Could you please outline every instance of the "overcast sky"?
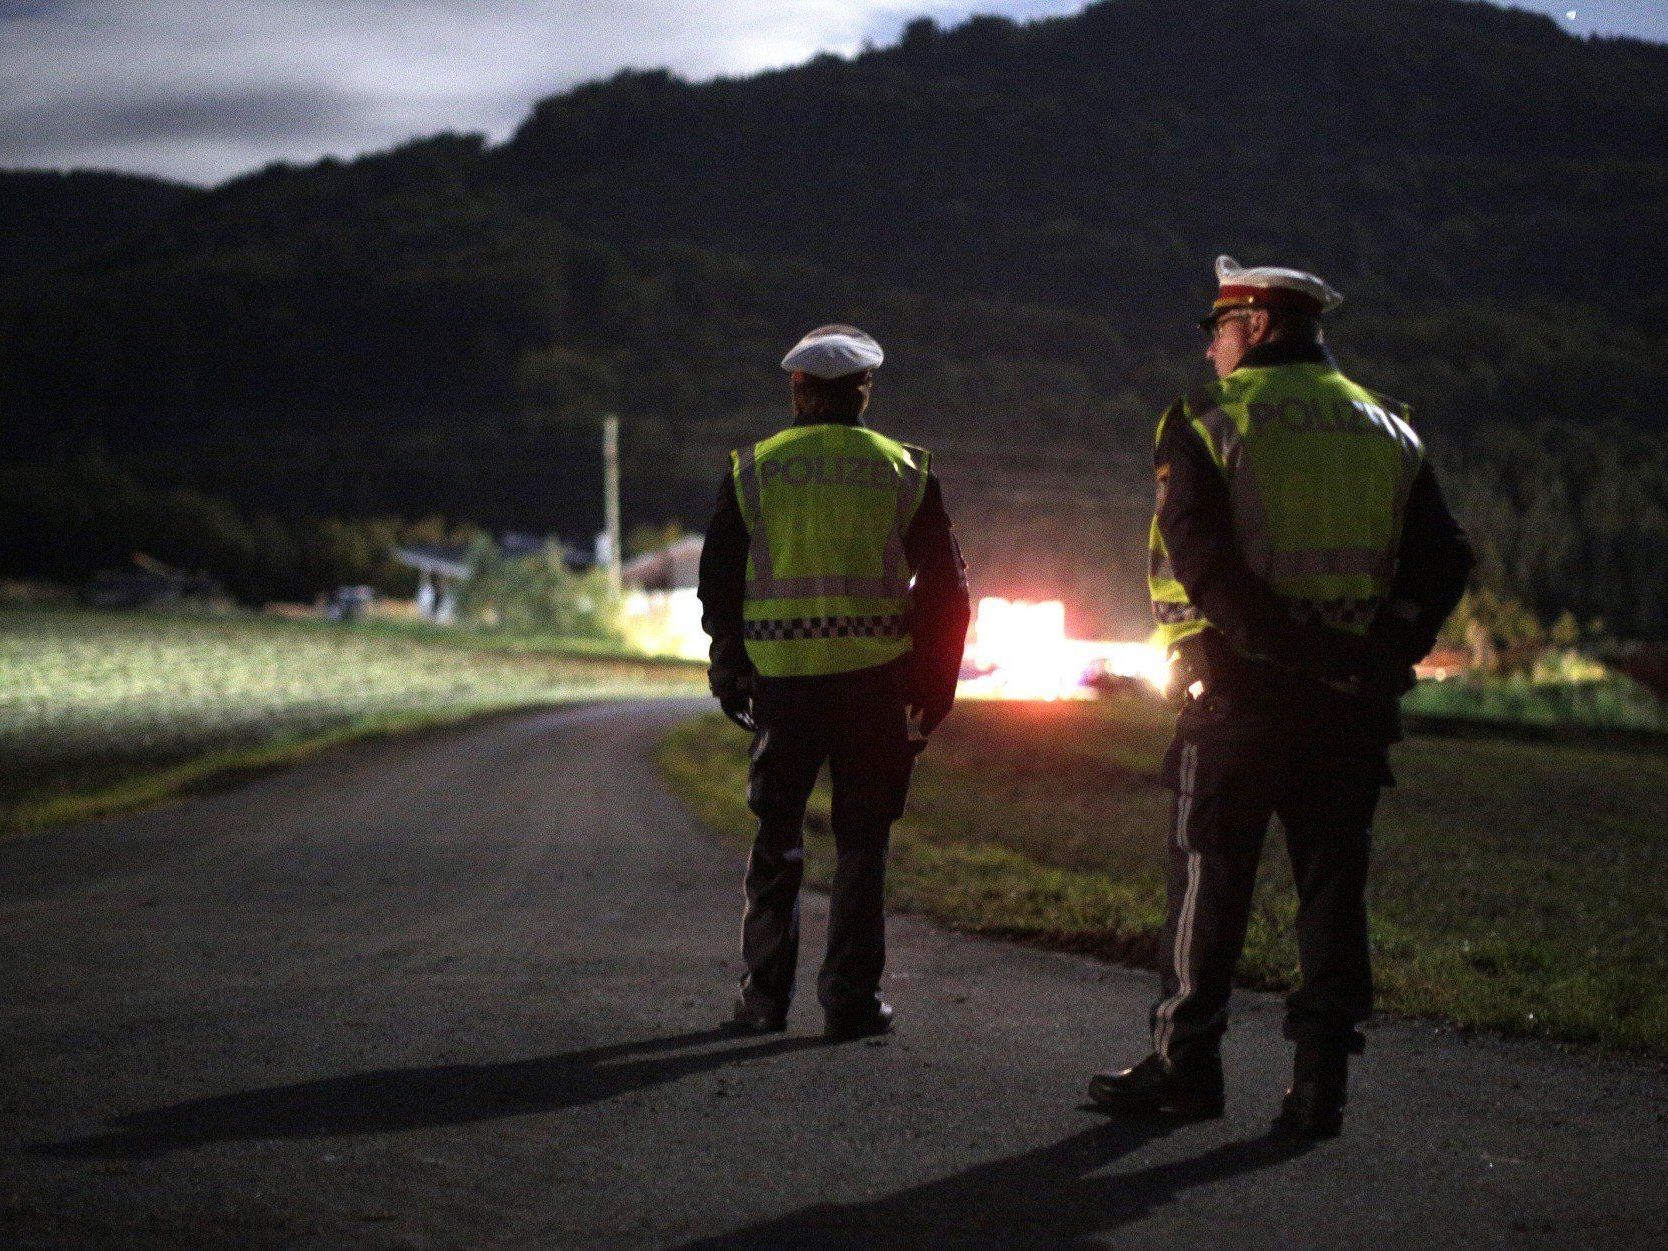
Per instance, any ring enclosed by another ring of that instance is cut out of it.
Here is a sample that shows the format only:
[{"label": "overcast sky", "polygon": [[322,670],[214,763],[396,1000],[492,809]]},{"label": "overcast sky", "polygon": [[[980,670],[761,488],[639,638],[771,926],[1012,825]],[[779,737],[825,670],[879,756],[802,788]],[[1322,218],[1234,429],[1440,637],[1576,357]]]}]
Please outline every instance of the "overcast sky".
[{"label": "overcast sky", "polygon": [[[1077,11],[1080,0],[588,0],[0,0],[0,166],[123,169],[210,183],[276,159],[311,160],[326,154],[351,155],[445,129],[481,131],[502,139],[541,96],[624,67],[667,67],[694,79],[788,65],[825,50],[849,54],[868,40],[889,44],[910,18],[928,13],[948,26],[974,12],[997,12],[1019,19]],[[1668,0],[1599,0],[1588,5],[1521,0],[1520,6],[1552,13],[1571,31],[1628,34],[1668,42]]]}]

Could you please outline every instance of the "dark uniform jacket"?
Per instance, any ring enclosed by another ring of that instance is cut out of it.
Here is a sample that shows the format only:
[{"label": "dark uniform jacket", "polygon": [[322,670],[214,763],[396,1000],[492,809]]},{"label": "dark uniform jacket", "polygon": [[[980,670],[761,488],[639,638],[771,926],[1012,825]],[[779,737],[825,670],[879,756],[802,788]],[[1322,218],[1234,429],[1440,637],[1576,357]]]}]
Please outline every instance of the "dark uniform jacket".
[{"label": "dark uniform jacket", "polygon": [[[912,652],[882,668],[896,668],[908,702],[927,711],[923,722],[929,730],[952,706],[970,619],[970,605],[965,569],[936,477],[929,473],[923,499],[904,538],[905,554],[914,575],[911,612]],[[698,593],[703,606],[703,627],[711,638],[709,675],[714,693],[722,695],[738,690],[747,682],[812,682],[820,679],[759,678],[746,652],[743,636],[743,610],[749,537],[729,473],[719,487],[716,511],[706,534],[701,560]]]},{"label": "dark uniform jacket", "polygon": [[[1388,742],[1400,737],[1399,696],[1412,682],[1410,667],[1429,652],[1444,621],[1459,601],[1474,561],[1468,538],[1447,507],[1428,461],[1419,469],[1408,498],[1393,585],[1366,639],[1294,621],[1279,596],[1248,568],[1236,540],[1229,488],[1197,432],[1184,420],[1166,420],[1154,460],[1165,482],[1156,519],[1177,578],[1211,627],[1183,644],[1183,662],[1225,709],[1276,728],[1295,728]],[[1241,365],[1259,367],[1332,361],[1321,345],[1263,345],[1248,352]],[[1338,689],[1353,684],[1358,694]]]}]

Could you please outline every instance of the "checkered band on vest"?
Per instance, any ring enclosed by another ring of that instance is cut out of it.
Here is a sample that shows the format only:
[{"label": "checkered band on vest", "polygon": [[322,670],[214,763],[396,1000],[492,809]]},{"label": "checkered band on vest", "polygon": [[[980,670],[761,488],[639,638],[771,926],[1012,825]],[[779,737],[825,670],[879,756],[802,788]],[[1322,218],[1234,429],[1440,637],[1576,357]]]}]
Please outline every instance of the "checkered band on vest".
[{"label": "checkered band on vest", "polygon": [[1380,601],[1376,599],[1290,600],[1285,601],[1289,615],[1299,622],[1307,624],[1317,622],[1334,628],[1367,627],[1371,625],[1380,607]]},{"label": "checkered band on vest", "polygon": [[1174,624],[1199,620],[1201,615],[1198,609],[1190,604],[1151,600],[1151,606],[1154,617],[1161,624]]},{"label": "checkered band on vest", "polygon": [[907,632],[907,618],[901,614],[884,615],[801,617],[770,620],[748,621],[744,623],[744,639],[751,641],[780,641],[800,639],[848,638],[852,637],[889,638],[903,637]]}]

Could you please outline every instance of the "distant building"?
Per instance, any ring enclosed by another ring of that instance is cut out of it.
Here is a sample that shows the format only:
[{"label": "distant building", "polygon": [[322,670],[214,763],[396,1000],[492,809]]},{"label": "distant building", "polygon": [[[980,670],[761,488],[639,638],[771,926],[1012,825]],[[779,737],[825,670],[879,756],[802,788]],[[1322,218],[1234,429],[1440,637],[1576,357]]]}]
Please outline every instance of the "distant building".
[{"label": "distant building", "polygon": [[457,589],[471,574],[467,547],[460,545],[436,544],[413,544],[395,547],[393,554],[398,562],[418,571],[419,579],[416,602],[420,616],[439,624],[449,624],[456,619]]},{"label": "distant building", "polygon": [[656,551],[645,553],[625,562],[620,572],[624,594],[621,610],[622,629],[630,643],[650,654],[699,659],[706,656],[708,641],[701,627],[701,608],[697,593],[700,559],[705,540],[703,535],[687,535]]},{"label": "distant building", "polygon": [[679,590],[692,590],[698,586],[700,561],[704,543],[704,535],[685,535],[661,549],[641,554],[626,561],[621,568],[621,584],[628,590],[669,592]]},{"label": "distant building", "polygon": [[219,582],[203,573],[189,573],[176,569],[143,553],[133,553],[131,567],[98,571],[77,591],[81,602],[93,608],[134,608],[176,603],[182,599],[221,600],[225,598],[225,590]]},{"label": "distant building", "polygon": [[[392,554],[398,562],[417,571],[419,576],[416,604],[420,616],[440,625],[455,622],[459,590],[472,574],[469,545],[420,543],[396,546]],[[519,532],[506,531],[496,541],[498,554],[509,560],[539,555],[553,541],[560,545],[565,567],[576,573],[593,567],[594,561],[589,551],[561,540]]]}]

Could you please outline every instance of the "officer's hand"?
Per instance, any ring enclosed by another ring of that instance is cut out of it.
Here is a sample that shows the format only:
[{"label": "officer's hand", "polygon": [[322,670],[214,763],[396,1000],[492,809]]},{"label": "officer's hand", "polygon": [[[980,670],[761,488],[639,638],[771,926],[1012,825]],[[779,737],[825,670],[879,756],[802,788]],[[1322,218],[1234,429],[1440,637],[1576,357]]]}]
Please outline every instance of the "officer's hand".
[{"label": "officer's hand", "polygon": [[725,695],[719,699],[721,709],[727,717],[740,727],[749,732],[756,732],[757,726],[752,713],[750,696],[738,693]]},{"label": "officer's hand", "polygon": [[928,731],[926,730],[923,710],[916,703],[907,703],[905,707],[906,721],[906,737],[907,747],[913,755],[918,755],[925,750],[928,742]]},{"label": "officer's hand", "polygon": [[1299,636],[1303,641],[1302,653],[1293,659],[1299,671],[1333,689],[1349,695],[1360,695],[1366,672],[1372,667],[1374,659],[1372,649],[1362,636],[1316,624],[1299,627]]},{"label": "officer's hand", "polygon": [[1394,658],[1379,655],[1370,657],[1364,669],[1345,678],[1323,679],[1326,685],[1347,695],[1360,698],[1383,698],[1398,699],[1417,684],[1411,666]]},{"label": "officer's hand", "polygon": [[922,735],[930,735],[945,719],[951,709],[952,704],[950,700],[939,697],[926,697],[912,704],[910,709],[911,715],[918,718]]},{"label": "officer's hand", "polygon": [[749,732],[755,732],[758,727],[752,713],[753,677],[751,673],[737,672],[726,666],[715,666],[709,670],[709,685],[724,714],[737,725]]},{"label": "officer's hand", "polygon": [[1203,636],[1196,634],[1182,641],[1169,655],[1169,664],[1161,693],[1167,703],[1180,708],[1194,685],[1209,686],[1209,666],[1204,651],[1205,641]]},{"label": "officer's hand", "polygon": [[1398,699],[1418,684],[1411,666],[1397,659],[1386,658],[1368,669],[1361,679],[1362,694]]}]

